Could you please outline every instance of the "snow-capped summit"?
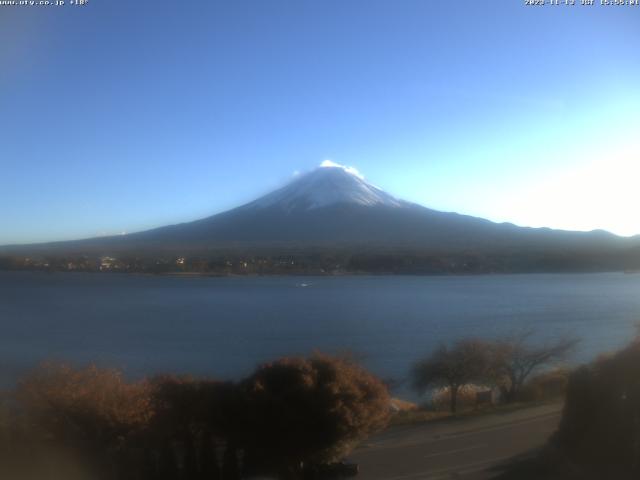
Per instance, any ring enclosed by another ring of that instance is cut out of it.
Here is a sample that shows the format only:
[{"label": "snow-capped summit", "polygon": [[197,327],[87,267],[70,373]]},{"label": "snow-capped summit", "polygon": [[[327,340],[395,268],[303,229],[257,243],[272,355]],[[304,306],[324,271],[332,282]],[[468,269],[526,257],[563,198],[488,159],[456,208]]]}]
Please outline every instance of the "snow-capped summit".
[{"label": "snow-capped summit", "polygon": [[309,173],[303,174],[284,187],[247,204],[244,208],[258,209],[275,207],[287,212],[311,210],[337,204],[347,204],[365,206],[377,206],[400,207],[405,203],[364,180],[357,170],[329,161],[324,161],[319,167]]}]

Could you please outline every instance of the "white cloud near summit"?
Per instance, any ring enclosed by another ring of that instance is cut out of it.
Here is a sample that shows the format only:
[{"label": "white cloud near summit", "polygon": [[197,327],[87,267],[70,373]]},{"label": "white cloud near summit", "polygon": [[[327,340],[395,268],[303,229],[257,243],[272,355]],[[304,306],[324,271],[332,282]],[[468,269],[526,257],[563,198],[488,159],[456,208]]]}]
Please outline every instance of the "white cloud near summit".
[{"label": "white cloud near summit", "polygon": [[323,168],[340,168],[351,174],[355,175],[361,179],[364,179],[364,177],[355,167],[343,165],[328,159],[321,162],[320,167]]}]

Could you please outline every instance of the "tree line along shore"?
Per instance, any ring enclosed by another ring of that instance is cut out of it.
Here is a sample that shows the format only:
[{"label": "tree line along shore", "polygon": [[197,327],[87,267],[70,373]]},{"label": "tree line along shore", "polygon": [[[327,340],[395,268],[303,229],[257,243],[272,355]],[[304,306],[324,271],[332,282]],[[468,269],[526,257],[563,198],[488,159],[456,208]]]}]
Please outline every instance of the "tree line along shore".
[{"label": "tree line along shore", "polygon": [[547,249],[529,250],[426,251],[418,249],[387,249],[383,250],[362,248],[356,250],[345,248],[300,249],[291,248],[283,250],[264,250],[254,251],[250,249],[234,250],[225,249],[177,254],[169,252],[155,252],[151,249],[143,253],[118,252],[107,254],[67,254],[54,251],[39,250],[26,254],[0,252],[0,270],[19,271],[35,271],[120,272],[124,273],[228,275],[323,275],[368,274],[405,274],[428,275],[459,274],[630,271],[640,269],[640,253],[635,251],[551,250]]}]

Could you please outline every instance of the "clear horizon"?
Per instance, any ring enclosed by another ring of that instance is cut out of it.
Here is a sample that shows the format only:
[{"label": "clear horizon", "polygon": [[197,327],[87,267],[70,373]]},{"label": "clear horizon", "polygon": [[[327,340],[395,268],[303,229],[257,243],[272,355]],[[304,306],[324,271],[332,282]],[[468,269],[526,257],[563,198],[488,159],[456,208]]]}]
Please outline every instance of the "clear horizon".
[{"label": "clear horizon", "polygon": [[0,123],[4,137],[0,145],[0,245],[74,239],[131,232],[210,216],[253,200],[328,159],[357,169],[369,181],[395,196],[431,208],[527,226],[577,230],[603,229],[624,236],[640,234],[638,179],[640,173],[639,88],[640,9],[615,6],[528,8],[517,2],[430,4],[414,0],[399,5],[381,1],[325,2],[222,3],[161,9],[155,2],[91,1],[87,6],[67,9],[4,8],[0,20],[0,82],[3,113]]}]

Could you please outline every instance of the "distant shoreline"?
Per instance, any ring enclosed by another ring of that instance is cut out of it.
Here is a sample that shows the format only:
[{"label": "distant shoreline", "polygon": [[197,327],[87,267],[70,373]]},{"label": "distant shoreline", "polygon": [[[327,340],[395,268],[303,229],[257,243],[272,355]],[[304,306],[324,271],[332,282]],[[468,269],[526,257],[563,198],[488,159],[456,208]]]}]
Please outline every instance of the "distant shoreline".
[{"label": "distant shoreline", "polygon": [[342,277],[465,277],[539,275],[586,275],[609,274],[631,275],[640,274],[640,271],[605,270],[591,271],[514,271],[466,273],[452,272],[446,273],[413,273],[391,272],[353,272],[331,273],[249,273],[245,274],[229,273],[228,274],[211,272],[165,272],[159,273],[127,271],[74,271],[34,269],[0,269],[0,273],[12,273],[16,272],[27,273],[58,274],[86,274],[110,276],[115,275],[125,275],[149,277],[182,278],[262,278],[271,277],[278,278],[313,277],[317,278]]}]

